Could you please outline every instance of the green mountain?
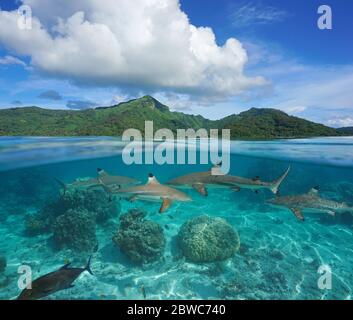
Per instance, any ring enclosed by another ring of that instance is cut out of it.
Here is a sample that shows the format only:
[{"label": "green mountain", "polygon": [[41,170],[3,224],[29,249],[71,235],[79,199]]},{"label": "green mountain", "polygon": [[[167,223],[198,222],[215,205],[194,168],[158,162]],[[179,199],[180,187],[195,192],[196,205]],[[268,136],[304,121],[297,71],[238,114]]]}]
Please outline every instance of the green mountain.
[{"label": "green mountain", "polygon": [[340,134],[335,129],[300,118],[289,115],[279,110],[267,108],[260,109],[256,108],[253,108],[249,110],[236,115],[229,116],[218,121],[218,128],[230,128],[232,137],[243,138],[261,139],[282,138],[304,137],[323,136],[336,136]]},{"label": "green mountain", "polygon": [[338,128],[337,131],[342,134],[346,135],[353,136],[353,127],[341,127],[343,128]]},{"label": "green mountain", "polygon": [[119,104],[114,106],[76,111],[72,110],[51,110],[34,107],[16,108],[0,110],[0,135],[13,136],[81,136],[91,135],[118,136],[122,135],[123,131],[129,128],[135,128],[144,131],[145,120],[154,120],[154,129],[168,128],[176,133],[176,129],[223,128],[231,129],[231,138],[253,139],[286,138],[316,136],[334,136],[340,134],[337,130],[299,118],[290,116],[283,112],[273,109],[253,109],[215,121],[208,120],[199,115],[190,115],[179,112],[171,112],[169,108],[150,96],[144,97]]}]

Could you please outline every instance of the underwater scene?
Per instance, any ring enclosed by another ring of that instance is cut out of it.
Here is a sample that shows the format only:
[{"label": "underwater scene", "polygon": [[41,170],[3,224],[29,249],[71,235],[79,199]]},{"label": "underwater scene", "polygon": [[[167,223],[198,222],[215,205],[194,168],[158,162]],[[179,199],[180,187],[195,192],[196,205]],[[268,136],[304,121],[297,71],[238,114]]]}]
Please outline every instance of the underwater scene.
[{"label": "underwater scene", "polygon": [[[213,178],[209,174],[212,165],[199,164],[167,165],[126,165],[122,159],[123,141],[113,138],[34,138],[2,137],[0,144],[0,299],[77,299],[81,300],[206,299],[352,299],[353,284],[353,137],[265,141],[231,141],[230,174]],[[34,281],[31,295],[19,286],[24,270],[30,270]],[[62,279],[55,282],[56,288],[50,285],[53,277]]]}]

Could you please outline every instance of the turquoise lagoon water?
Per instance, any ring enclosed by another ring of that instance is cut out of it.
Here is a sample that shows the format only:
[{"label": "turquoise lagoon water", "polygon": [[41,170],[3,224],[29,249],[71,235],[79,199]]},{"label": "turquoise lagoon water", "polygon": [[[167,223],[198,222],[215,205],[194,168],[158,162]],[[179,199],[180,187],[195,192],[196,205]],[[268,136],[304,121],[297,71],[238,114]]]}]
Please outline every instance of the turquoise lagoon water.
[{"label": "turquoise lagoon water", "polygon": [[[0,256],[6,257],[7,267],[0,275],[0,299],[15,299],[20,291],[17,285],[19,266],[25,264],[31,266],[35,278],[57,269],[68,261],[79,267],[83,266],[91,253],[94,276],[84,272],[72,288],[55,293],[45,299],[351,299],[353,288],[353,215],[341,214],[334,218],[322,213],[307,212],[305,222],[299,222],[289,210],[270,206],[265,202],[274,196],[264,189],[257,194],[248,190],[236,192],[227,189],[209,190],[209,197],[203,197],[192,190],[185,190],[194,200],[188,203],[174,203],[165,214],[158,214],[159,203],[133,202],[116,199],[119,213],[104,223],[96,226],[97,247],[91,252],[80,252],[65,248],[58,249],[53,243],[52,233],[46,232],[29,236],[25,231],[25,220],[61,197],[60,187],[53,178],[57,178],[68,183],[77,178],[94,177],[98,166],[113,174],[130,176],[144,182],[151,171],[163,183],[175,177],[191,172],[208,170],[210,165],[125,165],[121,159],[122,141],[110,138],[25,138],[5,137],[0,139]],[[260,176],[262,180],[272,181],[291,164],[291,171],[281,187],[281,195],[306,193],[312,186],[319,186],[323,197],[353,205],[353,138],[327,138],[321,139],[262,141],[253,142],[233,141],[231,149],[231,173],[239,176],[250,177]],[[214,217],[222,217],[234,227],[239,234],[241,243],[238,253],[226,261],[207,263],[190,263],[181,256],[176,237],[182,224],[192,218],[204,214]],[[152,264],[136,265],[113,243],[112,238],[119,225],[119,215],[137,207],[147,213],[146,218],[159,224],[163,229],[166,241],[163,258]],[[317,269],[324,264],[329,265],[332,271],[332,289],[320,290],[317,284],[320,276]]]}]

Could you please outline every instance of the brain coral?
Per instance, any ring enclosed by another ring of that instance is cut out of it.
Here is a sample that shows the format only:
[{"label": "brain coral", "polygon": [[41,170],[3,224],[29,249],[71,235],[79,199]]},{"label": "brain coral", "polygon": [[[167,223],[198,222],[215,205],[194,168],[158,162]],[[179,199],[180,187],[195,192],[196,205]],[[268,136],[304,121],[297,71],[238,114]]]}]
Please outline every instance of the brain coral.
[{"label": "brain coral", "polygon": [[178,235],[178,243],[186,259],[192,262],[212,262],[225,260],[235,255],[235,253],[239,250],[240,242],[238,234],[227,221],[221,218],[213,218],[203,215],[191,219],[184,223],[181,228]]},{"label": "brain coral", "polygon": [[143,211],[137,210],[131,210],[126,214],[122,215],[120,218],[120,226],[117,233],[113,238],[113,242],[135,263],[140,264],[150,263],[158,260],[163,256],[165,247],[165,240],[163,230],[159,224],[151,221],[144,220],[145,214]]},{"label": "brain coral", "polygon": [[82,251],[89,252],[95,249],[97,245],[96,230],[96,225],[94,217],[86,210],[82,209],[80,210],[69,210],[66,214],[59,216],[54,224],[53,229],[53,237],[55,245],[59,248],[69,248],[78,252]]}]

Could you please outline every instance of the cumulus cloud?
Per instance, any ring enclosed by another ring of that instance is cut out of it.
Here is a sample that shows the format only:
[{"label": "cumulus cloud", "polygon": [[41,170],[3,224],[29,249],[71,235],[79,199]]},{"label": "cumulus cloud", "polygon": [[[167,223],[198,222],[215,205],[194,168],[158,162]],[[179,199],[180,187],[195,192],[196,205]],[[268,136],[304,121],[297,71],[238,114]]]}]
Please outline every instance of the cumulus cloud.
[{"label": "cumulus cloud", "polygon": [[331,119],[327,121],[327,124],[333,127],[338,127],[336,128],[343,127],[353,127],[353,117],[345,117],[343,118],[339,118]]},{"label": "cumulus cloud", "polygon": [[23,0],[24,4],[30,5],[34,14],[31,30],[21,30],[17,28],[17,12],[0,11],[0,42],[17,54],[31,57],[31,65],[41,72],[72,80],[78,84],[122,87],[169,91],[187,94],[204,94],[220,96],[233,96],[266,83],[265,79],[259,76],[248,77],[243,72],[248,59],[246,51],[237,39],[231,37],[221,46],[217,45],[215,35],[210,27],[196,27],[191,24],[186,14],[182,11],[178,0],[105,0],[61,0],[53,2],[44,0]]},{"label": "cumulus cloud", "polygon": [[62,97],[57,91],[53,90],[49,90],[42,92],[38,97],[42,99],[52,100],[57,101],[62,100]]},{"label": "cumulus cloud", "polygon": [[76,100],[71,100],[66,103],[67,108],[75,110],[80,110],[92,108],[96,106],[96,104],[90,101]]}]

